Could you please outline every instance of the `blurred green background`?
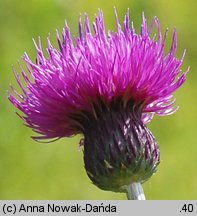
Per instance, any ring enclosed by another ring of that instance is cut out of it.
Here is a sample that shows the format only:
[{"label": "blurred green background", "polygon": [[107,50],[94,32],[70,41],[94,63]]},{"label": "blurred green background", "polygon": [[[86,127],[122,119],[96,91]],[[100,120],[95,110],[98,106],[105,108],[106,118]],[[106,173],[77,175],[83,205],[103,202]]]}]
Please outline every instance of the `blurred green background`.
[{"label": "blurred green background", "polygon": [[140,28],[141,14],[144,10],[149,24],[155,15],[159,18],[163,32],[169,26],[168,47],[171,40],[172,30],[175,25],[178,33],[178,48],[177,57],[181,57],[184,48],[188,49],[182,70],[186,70],[189,64],[191,69],[184,86],[176,92],[177,104],[181,107],[175,115],[164,117],[155,117],[149,125],[160,146],[161,154],[161,163],[156,174],[149,181],[144,184],[144,188],[147,199],[197,199],[197,143],[196,139],[197,127],[197,38],[197,0],[176,0],[172,1],[162,0],[151,0],[147,1],[133,0],[122,1],[60,0],[0,0],[0,120],[0,199],[123,199],[127,197],[123,194],[102,191],[94,186],[87,177],[83,165],[83,152],[78,150],[79,137],[63,139],[51,144],[42,144],[34,141],[29,137],[34,134],[30,129],[26,128],[14,112],[14,107],[7,101],[7,91],[11,82],[17,87],[11,68],[12,64],[17,68],[17,62],[25,51],[35,60],[35,50],[31,39],[40,36],[44,47],[46,47],[46,38],[50,31],[51,39],[55,44],[55,29],[61,30],[66,19],[74,36],[78,36],[77,30],[79,14],[86,12],[92,21],[99,7],[103,10],[107,29],[115,29],[113,7],[116,6],[121,23],[128,6],[130,10],[130,15],[137,30]]}]

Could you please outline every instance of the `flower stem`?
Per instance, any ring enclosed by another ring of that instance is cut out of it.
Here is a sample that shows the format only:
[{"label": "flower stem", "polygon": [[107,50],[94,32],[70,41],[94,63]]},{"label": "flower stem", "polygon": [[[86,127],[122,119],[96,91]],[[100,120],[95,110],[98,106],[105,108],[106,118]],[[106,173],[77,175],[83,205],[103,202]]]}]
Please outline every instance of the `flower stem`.
[{"label": "flower stem", "polygon": [[145,197],[141,183],[133,183],[127,186],[127,196],[128,200],[145,200]]}]

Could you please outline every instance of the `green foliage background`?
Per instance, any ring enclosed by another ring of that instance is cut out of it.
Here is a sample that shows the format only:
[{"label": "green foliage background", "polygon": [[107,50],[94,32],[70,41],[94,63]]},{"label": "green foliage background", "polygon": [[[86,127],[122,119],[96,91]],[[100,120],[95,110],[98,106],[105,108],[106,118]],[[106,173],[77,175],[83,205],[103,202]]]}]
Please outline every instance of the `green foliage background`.
[{"label": "green foliage background", "polygon": [[189,64],[191,68],[184,86],[176,92],[177,104],[181,107],[175,115],[164,117],[155,117],[149,126],[157,139],[161,150],[161,163],[156,174],[144,186],[147,199],[197,199],[197,143],[196,139],[197,129],[197,58],[197,15],[196,11],[197,1],[193,0],[174,0],[170,1],[164,0],[143,0],[112,1],[72,0],[0,0],[0,122],[0,199],[126,199],[125,195],[116,193],[101,191],[92,184],[86,175],[83,165],[83,152],[78,150],[79,137],[60,140],[51,144],[41,144],[30,139],[34,132],[27,128],[14,112],[14,107],[7,101],[7,91],[11,82],[17,87],[11,68],[12,64],[17,68],[17,61],[25,51],[35,60],[35,50],[31,39],[40,36],[44,47],[46,47],[46,38],[50,31],[51,39],[55,43],[55,28],[61,30],[66,19],[74,36],[78,36],[77,30],[79,14],[87,12],[92,22],[99,7],[103,10],[107,29],[115,29],[115,23],[113,7],[116,6],[121,23],[128,6],[130,10],[130,15],[137,30],[139,31],[142,11],[144,11],[149,24],[155,15],[160,19],[163,33],[169,26],[168,47],[171,41],[172,30],[175,25],[178,33],[178,49],[177,56],[180,58],[185,47],[188,51],[182,69],[185,70]]}]

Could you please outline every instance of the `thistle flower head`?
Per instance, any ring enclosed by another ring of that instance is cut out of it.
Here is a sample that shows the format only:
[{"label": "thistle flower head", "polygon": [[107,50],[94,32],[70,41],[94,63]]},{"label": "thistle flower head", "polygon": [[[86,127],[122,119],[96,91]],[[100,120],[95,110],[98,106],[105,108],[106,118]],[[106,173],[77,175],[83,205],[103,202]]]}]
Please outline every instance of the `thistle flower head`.
[{"label": "thistle flower head", "polygon": [[[12,91],[9,96],[10,102],[23,113],[22,118],[28,126],[41,135],[34,139],[46,139],[68,137],[79,133],[84,135],[84,158],[86,170],[89,176],[96,185],[103,189],[117,191],[122,187],[132,182],[147,180],[154,172],[159,161],[159,151],[153,136],[145,124],[152,119],[154,115],[167,115],[175,112],[173,93],[185,82],[186,72],[182,73],[180,69],[184,56],[180,60],[175,57],[177,44],[176,30],[174,30],[171,47],[168,53],[164,54],[165,39],[168,31],[162,37],[159,21],[155,16],[149,28],[143,14],[142,18],[141,33],[137,34],[130,23],[129,12],[126,13],[122,28],[116,15],[116,32],[109,31],[106,33],[102,11],[99,11],[93,24],[93,32],[90,26],[88,18],[85,14],[84,26],[79,18],[79,37],[72,39],[68,25],[66,23],[61,40],[57,31],[57,41],[60,49],[54,48],[48,37],[47,57],[43,53],[40,40],[38,44],[35,43],[37,54],[36,62],[32,61],[26,53],[23,57],[26,69],[20,65],[20,70],[24,79],[24,85],[15,71],[16,79],[22,90],[22,94]],[[152,28],[157,29],[157,35],[151,36]]]}]

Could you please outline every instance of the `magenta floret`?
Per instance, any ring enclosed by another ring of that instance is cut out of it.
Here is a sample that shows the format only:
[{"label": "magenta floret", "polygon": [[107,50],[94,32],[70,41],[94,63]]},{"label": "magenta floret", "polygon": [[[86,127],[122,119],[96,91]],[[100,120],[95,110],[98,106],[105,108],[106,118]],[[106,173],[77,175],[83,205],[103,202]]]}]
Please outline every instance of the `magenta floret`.
[{"label": "magenta floret", "polygon": [[[42,136],[33,138],[40,139],[46,139],[66,137],[81,133],[77,126],[77,121],[71,117],[83,111],[94,113],[93,104],[96,104],[98,99],[110,104],[115,99],[121,97],[125,103],[131,99],[138,105],[142,106],[142,122],[147,123],[155,114],[160,115],[168,115],[175,111],[173,94],[185,81],[187,72],[181,72],[180,68],[182,64],[184,56],[179,60],[175,57],[176,52],[177,42],[176,30],[174,30],[170,52],[165,55],[164,50],[165,41],[167,30],[163,38],[158,19],[154,18],[149,29],[144,14],[142,17],[141,34],[135,33],[134,27],[130,25],[129,12],[125,16],[122,30],[115,11],[116,18],[117,32],[108,31],[106,34],[103,15],[100,10],[93,24],[93,29],[94,33],[92,33],[87,16],[85,16],[84,29],[80,17],[79,22],[79,35],[73,43],[69,28],[66,23],[62,35],[61,40],[57,31],[58,50],[52,46],[48,37],[47,57],[44,56],[40,40],[38,45],[35,43],[37,54],[36,62],[32,62],[28,55],[24,53],[23,60],[27,68],[25,69],[19,64],[20,70],[24,79],[25,83],[21,81],[15,71],[16,79],[22,90],[22,94],[18,93],[13,89],[9,95],[9,99],[15,107],[19,109],[23,114],[20,115],[27,125]],[[152,28],[157,28],[157,36],[151,37]]]}]

